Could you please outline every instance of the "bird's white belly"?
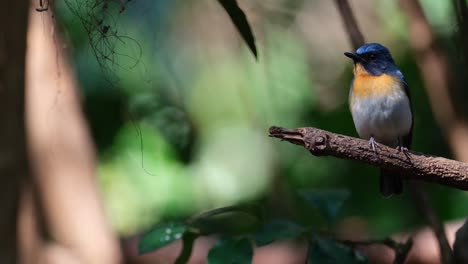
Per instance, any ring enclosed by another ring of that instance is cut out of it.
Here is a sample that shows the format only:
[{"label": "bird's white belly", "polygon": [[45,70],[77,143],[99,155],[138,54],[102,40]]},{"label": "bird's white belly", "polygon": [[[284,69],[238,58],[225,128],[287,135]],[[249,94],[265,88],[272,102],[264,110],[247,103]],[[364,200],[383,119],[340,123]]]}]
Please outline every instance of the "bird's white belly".
[{"label": "bird's white belly", "polygon": [[409,133],[412,125],[412,115],[408,98],[402,90],[399,89],[395,92],[381,96],[371,96],[363,98],[359,98],[351,94],[350,106],[354,123],[359,136],[364,139],[370,139],[372,136],[377,142],[391,146],[397,146],[399,139]]}]

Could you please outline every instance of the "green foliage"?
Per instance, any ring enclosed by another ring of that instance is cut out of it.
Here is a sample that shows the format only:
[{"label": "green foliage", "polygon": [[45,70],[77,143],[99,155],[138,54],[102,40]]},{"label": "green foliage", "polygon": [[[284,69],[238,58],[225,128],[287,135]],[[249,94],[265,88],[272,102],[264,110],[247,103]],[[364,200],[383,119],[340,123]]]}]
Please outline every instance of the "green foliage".
[{"label": "green foliage", "polygon": [[[261,207],[254,205],[240,205],[236,206],[225,207],[202,213],[187,220],[187,223],[171,222],[164,224],[158,226],[147,233],[140,239],[138,247],[140,255],[160,248],[178,239],[183,238],[183,249],[181,254],[177,263],[184,263],[182,260],[190,256],[192,246],[196,238],[201,235],[221,234],[225,236],[231,236],[244,235],[253,232],[259,228],[262,222]],[[224,250],[233,250],[237,247],[236,243],[232,244],[228,244],[221,249],[219,254],[223,254]]]},{"label": "green foliage", "polygon": [[295,239],[303,235],[306,230],[305,228],[291,221],[283,219],[273,219],[262,226],[262,228],[254,235],[256,246],[263,246],[271,243],[277,240]]},{"label": "green foliage", "polygon": [[220,240],[210,251],[208,255],[208,264],[248,264],[252,263],[253,254],[253,250],[252,243],[248,238],[243,238],[239,239],[232,239]]},{"label": "green foliage", "polygon": [[298,193],[310,206],[318,210],[326,219],[328,223],[334,223],[343,204],[350,196],[350,192],[346,190],[303,190]]},{"label": "green foliage", "polygon": [[[170,243],[179,238],[183,237],[183,249],[175,264],[186,263],[190,256],[194,241],[197,237],[216,234],[221,236],[218,242],[208,253],[208,264],[229,263],[238,264],[251,263],[253,252],[253,242],[258,247],[264,246],[276,241],[302,238],[310,244],[308,259],[314,263],[367,263],[365,258],[351,248],[347,246],[328,238],[322,238],[317,234],[313,234],[311,227],[301,225],[286,219],[273,219],[269,221],[264,221],[262,208],[258,205],[239,205],[220,208],[202,213],[187,220],[185,224],[174,222],[158,226],[142,237],[139,243],[139,252],[143,254],[157,249]],[[331,222],[335,221],[344,201],[350,196],[349,192],[344,190],[308,191],[303,190],[299,193],[308,203],[317,208],[326,220]]]},{"label": "green foliage", "polygon": [[139,242],[138,248],[139,254],[144,254],[156,250],[169,244],[176,240],[180,239],[186,230],[186,225],[182,223],[174,222],[171,222],[160,225],[149,232],[142,236]]},{"label": "green foliage", "polygon": [[333,264],[337,263],[356,264],[361,264],[368,263],[366,257],[359,253],[355,251],[350,247],[332,240],[315,237],[309,249],[309,253],[308,257],[309,263],[318,264]]}]

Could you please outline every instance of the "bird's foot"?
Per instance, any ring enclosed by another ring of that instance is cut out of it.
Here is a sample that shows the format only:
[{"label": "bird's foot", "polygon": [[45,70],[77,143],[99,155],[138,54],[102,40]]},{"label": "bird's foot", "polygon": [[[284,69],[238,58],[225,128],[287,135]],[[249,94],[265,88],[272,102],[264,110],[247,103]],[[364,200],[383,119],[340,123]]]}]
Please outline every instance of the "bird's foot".
[{"label": "bird's foot", "polygon": [[377,143],[373,137],[372,136],[369,140],[369,142],[370,146],[375,154],[377,154],[377,153],[376,149]]},{"label": "bird's foot", "polygon": [[402,152],[406,154],[407,154],[409,150],[408,147],[404,146],[403,143],[404,142],[402,137],[398,137],[398,144],[396,148],[397,150]]},{"label": "bird's foot", "polygon": [[397,146],[397,148],[396,148],[398,151],[407,152],[410,150],[406,147],[404,146]]},{"label": "bird's foot", "polygon": [[411,160],[411,158],[409,154],[409,150],[408,147],[402,146],[397,146],[396,150],[397,149],[399,151],[403,152],[403,153],[407,158]]}]

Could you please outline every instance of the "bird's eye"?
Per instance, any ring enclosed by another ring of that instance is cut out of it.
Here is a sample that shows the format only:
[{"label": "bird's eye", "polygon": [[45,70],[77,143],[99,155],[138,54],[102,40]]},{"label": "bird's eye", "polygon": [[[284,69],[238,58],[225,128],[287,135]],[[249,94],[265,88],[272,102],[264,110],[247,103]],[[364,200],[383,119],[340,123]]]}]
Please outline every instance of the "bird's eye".
[{"label": "bird's eye", "polygon": [[369,57],[370,60],[374,60],[376,57],[376,55],[374,54],[370,54]]}]

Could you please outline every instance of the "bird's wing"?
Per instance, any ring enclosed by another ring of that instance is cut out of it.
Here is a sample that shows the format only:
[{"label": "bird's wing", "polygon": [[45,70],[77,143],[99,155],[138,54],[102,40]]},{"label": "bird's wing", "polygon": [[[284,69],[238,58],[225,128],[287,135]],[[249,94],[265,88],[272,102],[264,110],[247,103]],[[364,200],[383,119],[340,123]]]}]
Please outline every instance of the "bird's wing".
[{"label": "bird's wing", "polygon": [[406,80],[404,76],[400,70],[398,70],[397,69],[396,74],[401,81],[404,87],[404,90],[406,94],[407,95],[410,102],[410,107],[412,108],[410,92],[409,91],[409,87]]},{"label": "bird's wing", "polygon": [[411,126],[410,131],[407,135],[403,137],[403,142],[404,146],[408,148],[411,146],[412,140],[412,135],[414,123],[413,111],[412,106],[411,98],[409,90],[409,87],[406,80],[404,76],[400,70],[398,70],[397,69],[396,74],[401,81],[402,84],[406,95],[407,95],[409,101],[412,118]]}]

